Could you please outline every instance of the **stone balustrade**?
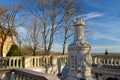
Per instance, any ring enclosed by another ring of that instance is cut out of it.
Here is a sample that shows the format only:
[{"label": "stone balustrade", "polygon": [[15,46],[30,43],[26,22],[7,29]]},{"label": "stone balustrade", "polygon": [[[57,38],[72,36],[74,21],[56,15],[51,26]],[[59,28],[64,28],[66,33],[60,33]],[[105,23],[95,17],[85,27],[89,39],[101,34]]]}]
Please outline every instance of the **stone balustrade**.
[{"label": "stone balustrade", "polygon": [[3,72],[4,72],[4,73],[0,79],[1,80],[59,80],[56,76],[48,74],[38,72],[25,69],[21,68],[17,68],[13,69],[8,69],[10,70],[5,69],[1,69],[0,72],[0,73]]},{"label": "stone balustrade", "polygon": [[[58,70],[58,60],[61,64],[61,66],[64,66],[66,64],[67,60],[67,55],[54,56],[48,55],[50,56],[21,56],[17,57],[19,56],[11,57],[3,57],[1,60],[3,64],[2,63],[2,68],[4,69],[0,69],[0,73],[2,72],[12,75],[17,79],[14,80],[39,80],[43,79],[41,80],[46,80],[50,78],[50,75],[49,77],[47,76],[46,78],[45,74],[46,75],[45,73],[57,75],[58,72],[60,72],[56,70]],[[119,74],[120,62],[120,55],[97,55],[99,54],[95,55],[96,54],[92,55],[92,59],[93,63],[92,73],[100,72],[105,74],[109,74],[112,75],[112,73],[110,72],[114,72],[114,74],[120,76],[117,74]],[[44,73],[42,74],[43,73],[38,73],[33,71],[33,72],[26,69],[29,69],[31,68],[31,70],[34,69],[41,69],[39,70]],[[109,67],[114,67],[112,68],[113,70],[111,71],[111,68],[108,68],[107,70],[106,66]],[[105,69],[105,70],[102,69],[106,68]],[[47,72],[45,71],[46,69],[47,71]],[[43,68],[43,71],[41,71],[42,70]],[[102,70],[103,72],[100,71]],[[25,69],[23,69],[24,67]],[[116,71],[114,70],[118,70]],[[115,72],[119,72],[117,73]],[[9,76],[8,74],[7,76]],[[51,80],[53,80],[52,78]],[[105,80],[104,78],[103,80]],[[49,67],[46,67],[47,66]],[[95,66],[97,67],[94,67]],[[103,67],[100,67],[101,66]],[[40,75],[37,75],[38,74]]]},{"label": "stone balustrade", "polygon": [[92,55],[93,65],[96,66],[94,65],[104,66],[115,67],[119,67],[120,65],[120,55],[119,54],[113,55],[115,54],[104,55],[100,55],[96,54],[98,55]]},{"label": "stone balustrade", "polygon": [[23,65],[23,57],[15,56],[11,57],[4,57],[0,60],[3,62],[0,62],[4,64],[1,64],[2,68],[14,68],[21,67],[22,69]]},{"label": "stone balustrade", "polygon": [[54,56],[48,55],[50,56],[20,56],[6,57],[2,57],[0,61],[1,61],[2,65],[1,63],[2,68],[25,68],[34,67],[49,66],[56,66],[58,62],[58,58],[62,66],[63,65],[66,63],[67,59],[67,55]]},{"label": "stone balustrade", "polygon": [[[7,57],[3,57],[1,60],[3,64],[1,64],[2,66],[2,68],[25,68],[34,67],[49,66],[57,66],[58,60],[59,58],[59,60],[61,64],[61,65],[65,65],[67,61],[67,55],[52,56],[50,55],[48,56],[19,56]],[[99,54],[95,55],[96,54],[92,55],[93,66],[97,66],[98,64],[102,66],[108,66],[119,67],[120,65],[120,55],[97,55]]]}]

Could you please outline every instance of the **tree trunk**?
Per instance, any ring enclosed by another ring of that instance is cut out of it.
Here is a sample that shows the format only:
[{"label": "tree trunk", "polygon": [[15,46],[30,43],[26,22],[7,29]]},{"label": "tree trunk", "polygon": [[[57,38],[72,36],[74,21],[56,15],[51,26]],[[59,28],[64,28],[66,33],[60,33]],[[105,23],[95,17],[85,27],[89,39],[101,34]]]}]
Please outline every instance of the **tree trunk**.
[{"label": "tree trunk", "polygon": [[62,54],[64,55],[66,46],[67,39],[68,27],[68,16],[67,11],[66,9],[65,20],[65,26],[66,24],[65,29],[64,39],[63,46],[63,50]]},{"label": "tree trunk", "polygon": [[3,44],[1,42],[1,50],[0,48],[1,57],[3,57]]},{"label": "tree trunk", "polygon": [[66,46],[66,41],[65,39],[63,46],[63,50],[62,55],[64,55]]},{"label": "tree trunk", "polygon": [[3,55],[3,51],[4,43],[2,41],[1,46],[0,52],[1,54],[1,69],[3,66],[3,60],[2,59]]},{"label": "tree trunk", "polygon": [[62,54],[64,55],[66,46],[67,38],[67,34],[68,28],[66,26],[65,30],[64,39],[63,46],[63,50]]}]

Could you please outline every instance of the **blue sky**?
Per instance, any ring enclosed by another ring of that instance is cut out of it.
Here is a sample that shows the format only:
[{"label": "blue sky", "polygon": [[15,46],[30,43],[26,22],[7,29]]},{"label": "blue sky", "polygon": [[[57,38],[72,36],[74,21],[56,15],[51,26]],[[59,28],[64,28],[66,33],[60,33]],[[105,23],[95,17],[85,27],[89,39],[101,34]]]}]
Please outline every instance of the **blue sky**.
[{"label": "blue sky", "polygon": [[[91,44],[92,48],[92,53],[104,53],[107,48],[110,53],[115,52],[120,52],[120,34],[119,36],[120,32],[120,0],[83,0],[82,3],[82,12],[83,14],[79,16],[76,17],[83,18],[84,18],[86,22],[85,27],[85,29],[90,31],[92,36],[93,37],[88,37],[87,36],[86,41]],[[59,44],[55,44],[55,46],[61,47],[61,45]],[[60,49],[62,48],[58,48]]]},{"label": "blue sky", "polygon": [[120,32],[120,15],[119,17],[120,8],[119,3],[120,5],[120,0],[85,0],[83,4],[84,4],[84,9],[83,9],[85,13],[84,15],[83,13],[83,16],[86,20],[86,28],[91,31],[92,34],[93,32],[93,36],[92,39],[87,39],[87,40],[92,46],[92,52],[104,52],[106,48],[107,50],[108,48],[109,52],[120,52],[120,34],[119,36]]},{"label": "blue sky", "polygon": [[[120,52],[120,34],[119,36],[120,32],[120,0],[83,0],[82,3],[82,15],[76,16],[79,18],[84,18],[86,22],[85,27],[85,29],[90,31],[92,35],[92,37],[87,37],[85,38],[87,42],[91,44],[92,48],[92,53],[100,53],[105,52],[105,49],[108,49],[109,52]],[[59,42],[56,41],[53,46],[52,50],[57,51],[62,51],[62,45],[60,39]],[[1,0],[0,3],[7,3],[11,2],[11,3],[15,1],[19,2],[19,0]],[[67,44],[68,46],[73,39],[72,37],[71,39],[69,39]]]}]

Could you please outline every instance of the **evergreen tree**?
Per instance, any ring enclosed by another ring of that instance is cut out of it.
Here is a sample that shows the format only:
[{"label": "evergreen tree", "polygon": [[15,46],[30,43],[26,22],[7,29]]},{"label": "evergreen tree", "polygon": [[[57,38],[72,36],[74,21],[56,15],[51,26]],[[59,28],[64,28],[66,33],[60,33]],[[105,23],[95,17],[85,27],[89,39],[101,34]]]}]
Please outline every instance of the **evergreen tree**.
[{"label": "evergreen tree", "polygon": [[22,56],[21,52],[19,48],[16,44],[13,44],[8,52],[6,56]]},{"label": "evergreen tree", "polygon": [[107,49],[106,48],[105,55],[108,55],[109,54]]}]

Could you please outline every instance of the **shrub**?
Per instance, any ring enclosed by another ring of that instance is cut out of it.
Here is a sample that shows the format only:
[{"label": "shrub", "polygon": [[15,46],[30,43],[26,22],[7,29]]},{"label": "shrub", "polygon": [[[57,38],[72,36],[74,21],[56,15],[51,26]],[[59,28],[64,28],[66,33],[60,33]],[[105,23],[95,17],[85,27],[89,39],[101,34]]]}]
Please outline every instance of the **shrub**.
[{"label": "shrub", "polygon": [[19,48],[16,44],[13,44],[8,52],[6,56],[22,56],[21,52]]}]

